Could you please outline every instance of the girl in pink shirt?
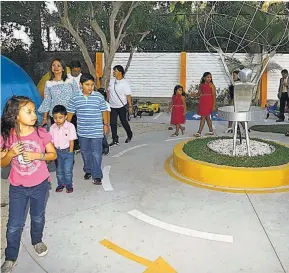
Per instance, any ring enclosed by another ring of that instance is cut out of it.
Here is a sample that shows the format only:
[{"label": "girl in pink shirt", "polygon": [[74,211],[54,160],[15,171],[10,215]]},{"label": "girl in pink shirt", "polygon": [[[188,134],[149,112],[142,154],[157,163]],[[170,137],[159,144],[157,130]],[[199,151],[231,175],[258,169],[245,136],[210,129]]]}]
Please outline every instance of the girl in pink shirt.
[{"label": "girl in pink shirt", "polygon": [[24,226],[27,207],[30,200],[31,234],[32,244],[38,256],[44,256],[48,252],[47,247],[42,241],[43,231],[45,223],[45,202],[49,187],[50,175],[45,161],[55,160],[57,158],[55,149],[52,143],[50,134],[43,128],[38,128],[35,106],[32,100],[27,97],[21,96],[14,96],[6,102],[1,119],[1,167],[7,167],[11,162],[11,170],[8,179],[10,183],[9,194],[9,213],[6,236],[7,240],[7,247],[5,251],[6,260],[1,268],[1,272],[10,272],[16,263],[19,251],[22,230]]}]

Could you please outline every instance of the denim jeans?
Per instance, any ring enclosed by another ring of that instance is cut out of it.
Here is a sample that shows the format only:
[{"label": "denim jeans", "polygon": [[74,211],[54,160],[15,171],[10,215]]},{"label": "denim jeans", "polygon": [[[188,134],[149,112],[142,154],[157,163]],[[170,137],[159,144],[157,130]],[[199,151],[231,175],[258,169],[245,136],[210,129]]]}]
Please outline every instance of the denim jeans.
[{"label": "denim jeans", "polygon": [[72,187],[73,181],[72,182],[73,176],[73,172],[74,156],[74,152],[69,152],[69,148],[65,149],[56,149],[57,154],[56,167],[56,175],[58,183],[58,186],[66,185],[66,188]]},{"label": "denim jeans", "polygon": [[81,153],[84,163],[83,171],[86,173],[90,173],[91,174],[93,179],[99,178],[101,179],[103,178],[102,169],[101,171],[102,157],[102,145],[103,137],[99,138],[90,138],[80,137],[79,135],[79,142],[81,149]]},{"label": "denim jeans", "polygon": [[42,242],[43,232],[44,227],[45,223],[45,204],[48,191],[50,183],[46,180],[40,184],[36,186],[30,187],[16,186],[10,185],[9,192],[9,216],[8,220],[6,236],[7,240],[7,247],[5,251],[6,260],[15,261],[18,256],[22,231],[25,224],[27,208],[28,208],[28,201],[30,201],[30,208],[31,226],[30,230],[31,238],[32,245],[36,245],[37,243]]}]

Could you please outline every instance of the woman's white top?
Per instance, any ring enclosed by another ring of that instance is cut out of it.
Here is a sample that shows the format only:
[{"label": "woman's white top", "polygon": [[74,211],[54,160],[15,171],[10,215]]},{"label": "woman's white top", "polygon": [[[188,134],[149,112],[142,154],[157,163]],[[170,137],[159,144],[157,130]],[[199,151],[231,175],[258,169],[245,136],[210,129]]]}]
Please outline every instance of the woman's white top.
[{"label": "woman's white top", "polygon": [[79,88],[76,82],[72,79],[67,78],[66,81],[47,81],[45,85],[44,92],[44,98],[38,110],[41,113],[48,112],[51,114],[53,108],[57,105],[62,105],[66,107],[67,107],[69,101],[73,96],[78,95],[79,91]]},{"label": "woman's white top", "polygon": [[116,79],[112,79],[109,84],[108,91],[110,92],[109,95],[109,99],[110,107],[113,108],[120,108],[127,104],[127,97],[128,95],[132,95],[132,91],[130,86],[127,80],[125,79],[118,80]]},{"label": "woman's white top", "polygon": [[109,103],[106,101],[107,109],[108,112],[111,112],[111,108]]}]

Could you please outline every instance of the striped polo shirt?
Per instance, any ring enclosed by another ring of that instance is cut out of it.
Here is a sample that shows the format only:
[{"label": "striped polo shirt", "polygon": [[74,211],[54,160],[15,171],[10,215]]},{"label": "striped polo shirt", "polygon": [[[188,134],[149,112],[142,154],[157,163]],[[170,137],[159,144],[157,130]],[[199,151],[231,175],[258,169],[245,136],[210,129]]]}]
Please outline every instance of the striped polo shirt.
[{"label": "striped polo shirt", "polygon": [[77,119],[77,132],[78,136],[88,138],[103,138],[103,127],[102,112],[107,111],[108,109],[105,101],[102,95],[98,92],[92,92],[91,96],[85,96],[81,93],[71,98],[68,105],[67,110],[70,113],[76,113]]}]

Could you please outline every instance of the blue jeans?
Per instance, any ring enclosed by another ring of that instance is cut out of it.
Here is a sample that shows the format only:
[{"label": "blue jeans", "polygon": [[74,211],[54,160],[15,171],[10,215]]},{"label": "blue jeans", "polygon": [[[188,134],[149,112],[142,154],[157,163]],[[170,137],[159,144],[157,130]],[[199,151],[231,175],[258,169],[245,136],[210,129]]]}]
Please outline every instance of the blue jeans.
[{"label": "blue jeans", "polygon": [[91,138],[79,137],[79,142],[81,149],[81,153],[84,163],[83,171],[86,173],[90,173],[91,174],[93,179],[99,178],[101,179],[103,178],[102,169],[101,171],[102,157],[102,145],[103,137],[99,138]]},{"label": "blue jeans", "polygon": [[30,187],[16,186],[10,185],[9,192],[9,216],[8,220],[6,236],[7,240],[7,247],[5,251],[6,260],[15,261],[18,256],[22,231],[25,224],[27,208],[28,208],[28,201],[30,201],[30,206],[31,228],[30,230],[32,245],[36,245],[37,243],[42,242],[43,232],[44,227],[45,223],[45,207],[46,199],[50,183],[46,180],[40,184],[36,186]]},{"label": "blue jeans", "polygon": [[72,187],[73,181],[72,182],[73,176],[73,172],[74,156],[74,152],[69,152],[69,148],[65,149],[56,149],[57,154],[56,167],[56,175],[58,183],[58,186],[66,185],[66,188]]}]

